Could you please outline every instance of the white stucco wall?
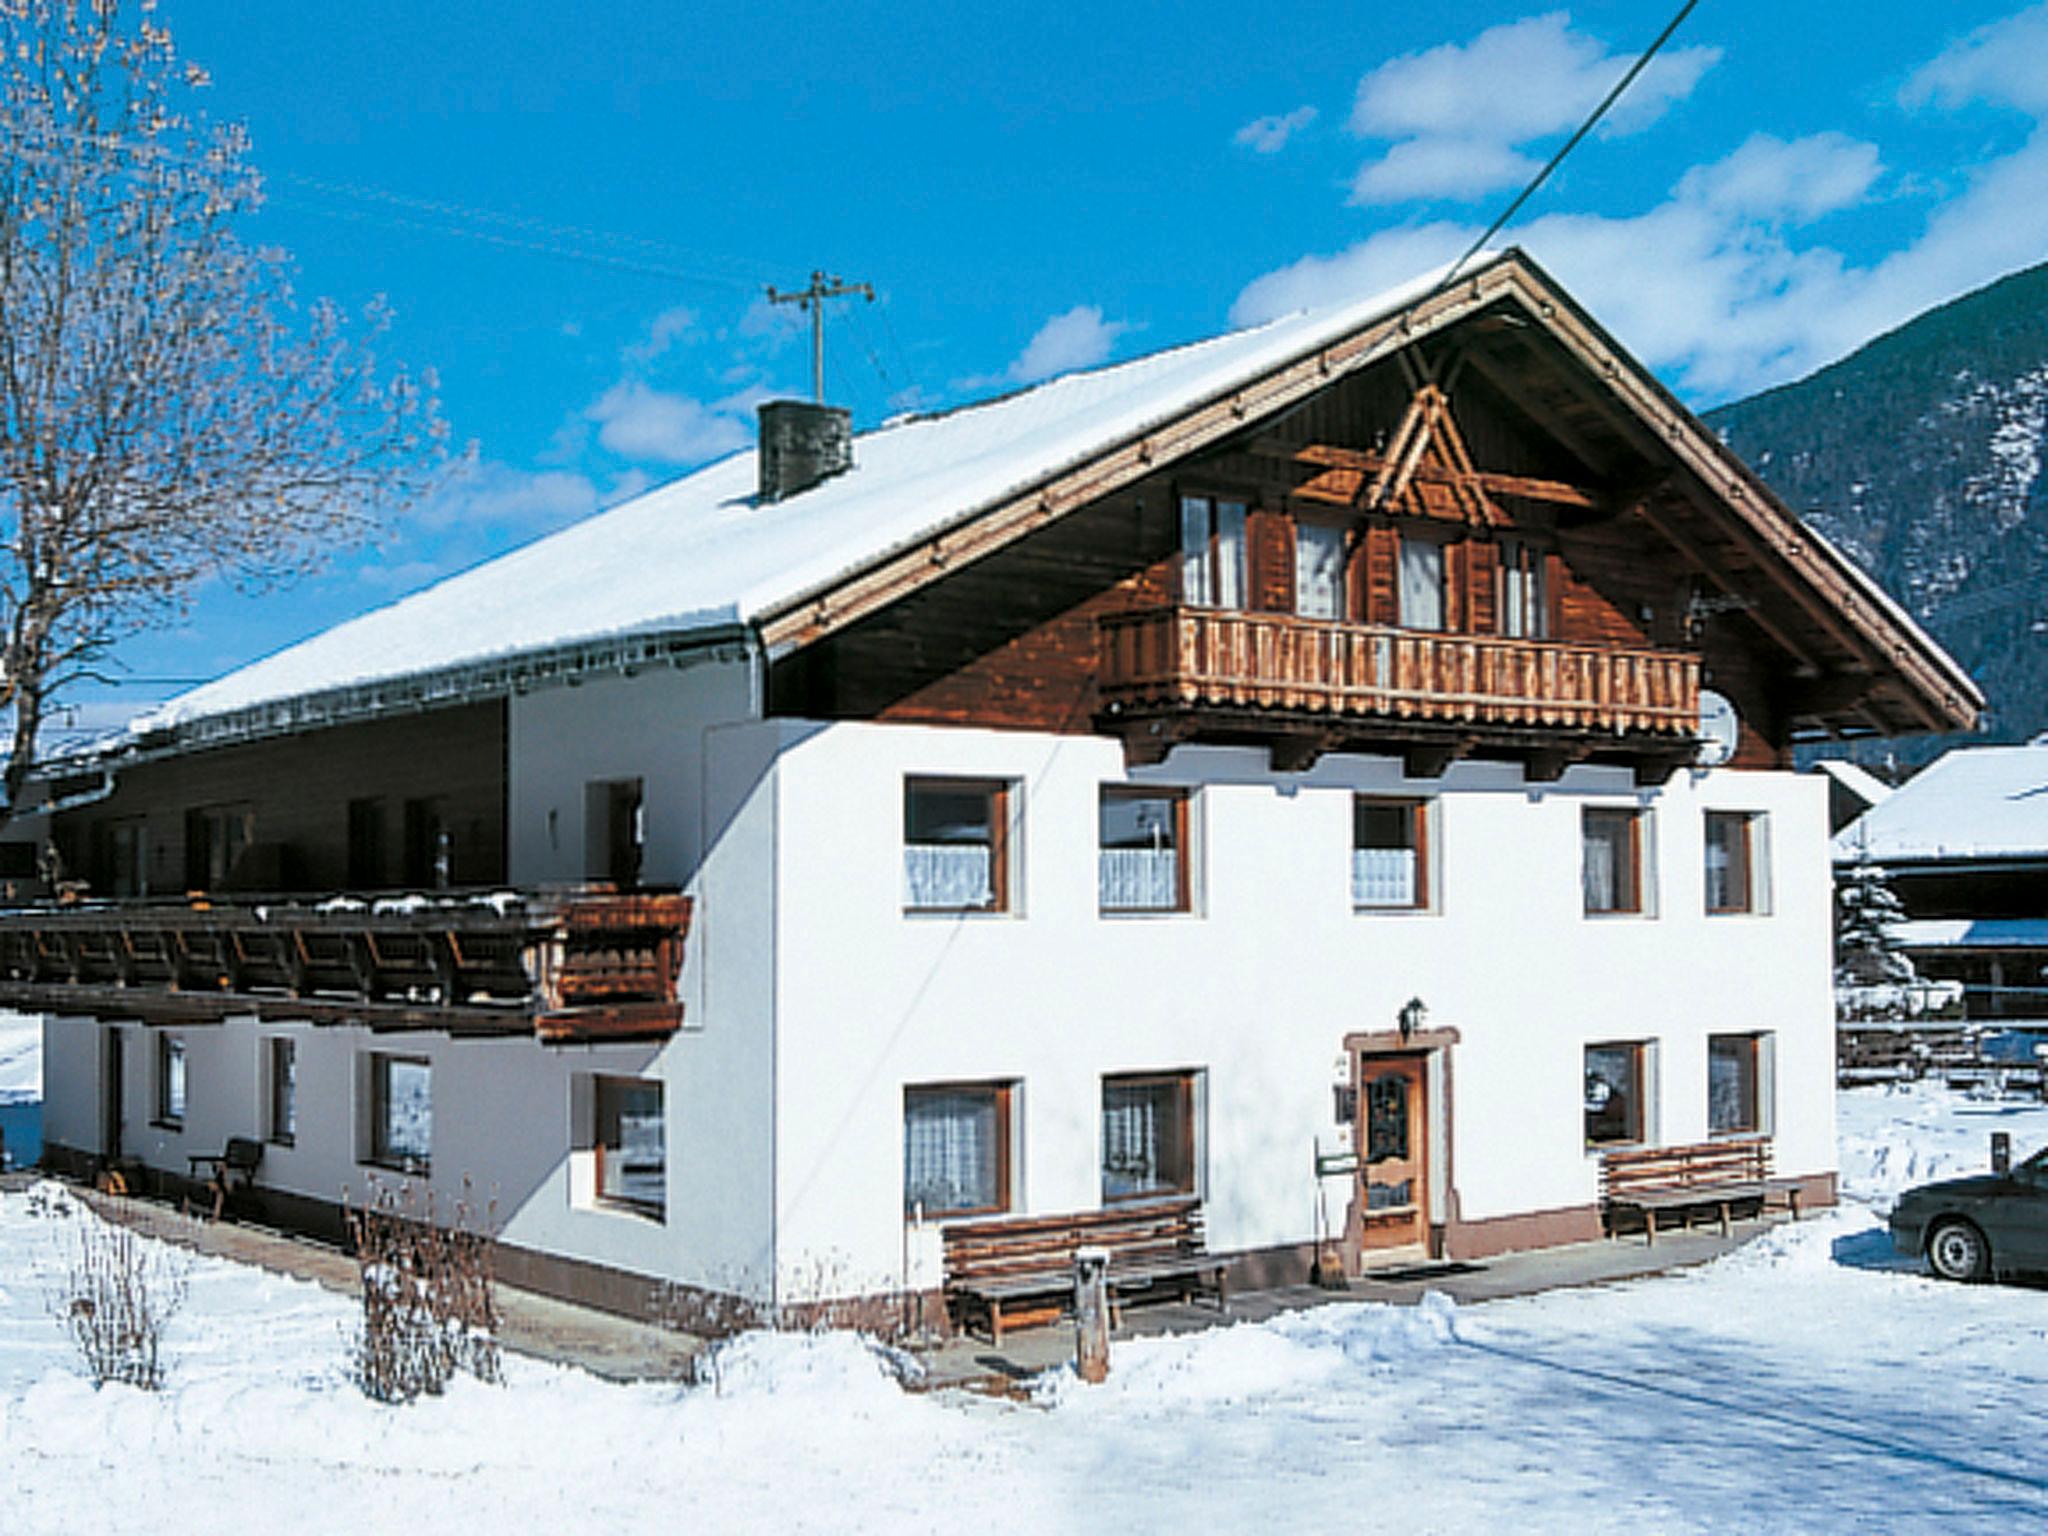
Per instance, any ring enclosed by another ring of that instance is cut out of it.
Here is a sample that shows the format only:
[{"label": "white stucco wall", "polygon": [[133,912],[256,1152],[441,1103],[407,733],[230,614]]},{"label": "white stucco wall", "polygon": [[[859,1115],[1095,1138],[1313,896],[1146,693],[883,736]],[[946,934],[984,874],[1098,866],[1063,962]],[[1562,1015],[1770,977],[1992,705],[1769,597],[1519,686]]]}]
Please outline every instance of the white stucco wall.
[{"label": "white stucco wall", "polygon": [[[1778,1171],[1821,1172],[1834,1166],[1826,812],[1820,787],[1790,774],[1680,774],[1658,791],[1638,791],[1625,771],[1577,767],[1557,786],[1528,786],[1513,766],[1462,763],[1439,781],[1404,781],[1393,759],[1331,757],[1306,776],[1273,776],[1257,750],[1178,748],[1164,766],[1128,776],[1109,740],[841,723],[792,744],[780,764],[777,936],[777,1214],[782,1271],[791,1284],[823,1268],[871,1283],[898,1278],[906,1263],[900,1208],[903,1087],[924,1082],[1012,1079],[1022,1084],[1018,1209],[1048,1212],[1097,1206],[1100,1080],[1107,1073],[1190,1068],[1206,1072],[1206,1188],[1211,1245],[1231,1250],[1305,1241],[1313,1232],[1312,1138],[1334,1141],[1330,1086],[1347,1032],[1389,1029],[1411,995],[1428,1004],[1430,1027],[1455,1027],[1451,1168],[1465,1221],[1585,1205],[1596,1199],[1596,1162],[1583,1147],[1583,1046],[1603,1040],[1657,1040],[1657,1139],[1704,1139],[1708,1034],[1775,1031]],[[907,916],[901,909],[902,783],[913,772],[1015,780],[1017,898],[1007,916]],[[1176,917],[1102,917],[1096,909],[1098,787],[1135,780],[1194,788],[1195,913]],[[1348,893],[1352,795],[1362,790],[1434,797],[1438,904],[1430,913],[1356,914]],[[1582,912],[1580,809],[1591,803],[1651,809],[1655,916],[1590,918]],[[1701,812],[1708,808],[1766,812],[1770,830],[1770,916],[1705,916]]]}]

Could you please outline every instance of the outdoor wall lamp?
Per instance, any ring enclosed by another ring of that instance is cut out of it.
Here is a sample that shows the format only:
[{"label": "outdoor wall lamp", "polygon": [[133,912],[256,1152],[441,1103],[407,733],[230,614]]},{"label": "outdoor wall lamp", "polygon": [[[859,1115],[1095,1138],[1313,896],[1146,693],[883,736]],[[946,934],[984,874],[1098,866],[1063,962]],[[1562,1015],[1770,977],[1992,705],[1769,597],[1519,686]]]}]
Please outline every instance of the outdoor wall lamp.
[{"label": "outdoor wall lamp", "polygon": [[1408,1039],[1423,1025],[1427,1017],[1427,1007],[1419,997],[1413,997],[1397,1012],[1397,1023],[1400,1035],[1404,1041]]}]

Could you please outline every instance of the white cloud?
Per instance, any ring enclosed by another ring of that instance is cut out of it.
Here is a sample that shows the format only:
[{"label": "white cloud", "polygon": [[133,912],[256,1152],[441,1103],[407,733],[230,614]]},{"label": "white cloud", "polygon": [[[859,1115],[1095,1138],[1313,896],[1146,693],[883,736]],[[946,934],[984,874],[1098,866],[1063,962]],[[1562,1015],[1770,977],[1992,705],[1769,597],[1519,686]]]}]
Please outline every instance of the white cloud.
[{"label": "white cloud", "polygon": [[597,494],[591,482],[581,474],[559,469],[524,471],[494,460],[464,464],[442,489],[412,515],[425,529],[506,530],[526,535],[564,525],[597,509]]},{"label": "white cloud", "polygon": [[1262,155],[1276,154],[1298,133],[1307,128],[1318,117],[1317,109],[1312,105],[1304,105],[1283,115],[1271,115],[1259,118],[1241,127],[1232,138],[1234,143]]},{"label": "white cloud", "polygon": [[1433,198],[1469,200],[1491,191],[1525,184],[1540,167],[1539,162],[1503,143],[1447,137],[1410,139],[1394,145],[1385,156],[1362,167],[1353,183],[1351,201],[1358,205],[1384,205]]},{"label": "white cloud", "polygon": [[1384,292],[1452,260],[1474,239],[1479,231],[1446,221],[1387,229],[1334,255],[1309,255],[1258,278],[1241,291],[1229,314],[1233,325],[1254,325],[1296,311],[1323,307]]},{"label": "white cloud", "polygon": [[698,315],[692,308],[677,306],[663,311],[655,316],[642,336],[622,350],[622,361],[629,367],[644,368],[657,361],[679,344],[694,338],[698,332]]},{"label": "white cloud", "polygon": [[1930,104],[1950,109],[1980,101],[2015,107],[2037,117],[2048,116],[2048,3],[2040,3],[1971,32],[1909,77],[1900,98],[1908,106]]},{"label": "white cloud", "polygon": [[702,462],[746,446],[752,437],[744,421],[688,396],[656,389],[637,379],[623,379],[609,388],[583,412],[598,428],[598,441],[603,448],[624,458],[678,464]]},{"label": "white cloud", "polygon": [[1719,162],[1694,168],[1680,183],[1676,195],[1731,213],[1808,222],[1858,202],[1870,191],[1883,170],[1878,147],[1831,131],[1788,142],[1763,133],[1753,135],[1739,149]]},{"label": "white cloud", "polygon": [[1034,383],[1061,373],[1095,366],[1107,359],[1118,336],[1132,328],[1128,322],[1105,320],[1099,306],[1079,305],[1046,321],[1004,373],[1007,380],[1017,383]]},{"label": "white cloud", "polygon": [[[1628,68],[1630,55],[1610,53],[1603,42],[1571,29],[1569,14],[1559,11],[1490,28],[1466,44],[1451,43],[1392,59],[1368,72],[1360,81],[1348,127],[1356,137],[1397,141],[1384,155],[1362,168],[1354,185],[1354,202],[1379,203],[1424,197],[1471,199],[1525,178],[1535,167],[1516,147],[1576,127]],[[1616,105],[1602,127],[1609,135],[1642,131],[1689,94],[1722,54],[1717,47],[1689,47],[1660,54]]]}]

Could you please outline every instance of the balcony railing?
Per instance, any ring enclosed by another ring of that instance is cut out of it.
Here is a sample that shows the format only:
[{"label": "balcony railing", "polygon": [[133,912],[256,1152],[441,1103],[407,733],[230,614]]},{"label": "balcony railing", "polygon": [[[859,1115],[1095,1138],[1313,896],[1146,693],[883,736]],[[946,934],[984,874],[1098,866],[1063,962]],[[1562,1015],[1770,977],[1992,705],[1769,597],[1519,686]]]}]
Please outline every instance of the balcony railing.
[{"label": "balcony railing", "polygon": [[1105,706],[1119,712],[1155,712],[1215,707],[1368,720],[1428,722],[1688,738],[1698,733],[1699,657],[1683,652],[1489,636],[1438,633],[1305,619],[1286,615],[1176,607],[1109,615],[1100,621],[1100,696]]},{"label": "balcony railing", "polygon": [[0,1005],[27,1010],[162,1022],[206,1023],[241,1016],[484,1034],[532,1034],[551,1042],[663,1035],[681,1024],[676,985],[692,911],[691,899],[672,893],[580,889],[486,897],[409,897],[380,901],[218,901],[85,903],[0,909]]}]

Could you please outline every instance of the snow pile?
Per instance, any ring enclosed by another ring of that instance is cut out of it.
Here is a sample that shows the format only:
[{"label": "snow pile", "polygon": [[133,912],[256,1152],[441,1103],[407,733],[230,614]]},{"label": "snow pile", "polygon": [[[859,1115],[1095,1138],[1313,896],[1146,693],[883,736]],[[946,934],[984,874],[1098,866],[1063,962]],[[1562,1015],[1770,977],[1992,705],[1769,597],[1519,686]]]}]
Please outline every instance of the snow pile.
[{"label": "snow pile", "polygon": [[1929,1080],[1849,1090],[1838,1095],[1838,1157],[1843,1196],[1887,1212],[1901,1192],[1915,1185],[1988,1169],[1991,1132],[2010,1133],[2015,1163],[2048,1143],[2048,1104],[1963,1094]]},{"label": "snow pile", "polygon": [[0,1104],[39,1102],[42,1097],[42,1021],[40,1016],[0,1011]]}]

